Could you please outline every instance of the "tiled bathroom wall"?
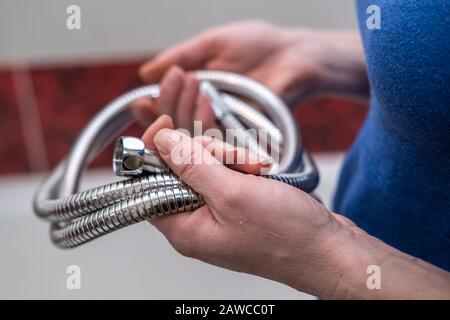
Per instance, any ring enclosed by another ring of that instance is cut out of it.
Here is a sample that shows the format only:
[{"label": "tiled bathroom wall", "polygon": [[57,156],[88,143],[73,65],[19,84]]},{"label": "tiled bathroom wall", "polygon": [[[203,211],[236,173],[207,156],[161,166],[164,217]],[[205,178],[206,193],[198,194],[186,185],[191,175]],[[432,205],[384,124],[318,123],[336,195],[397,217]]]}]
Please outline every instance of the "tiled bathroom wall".
[{"label": "tiled bathroom wall", "polygon": [[[92,116],[107,103],[122,93],[141,84],[137,76],[136,71],[142,60],[61,66],[48,66],[42,65],[31,67],[23,66],[3,67],[0,71],[0,174],[28,173],[47,170],[56,165],[66,154],[79,133]],[[314,152],[339,151],[346,150],[351,144],[367,112],[367,106],[360,102],[352,102],[339,98],[328,98],[313,99],[295,111],[295,116],[300,121],[305,147]],[[111,147],[95,161],[94,166],[109,166],[111,162]],[[132,135],[139,135],[143,132],[140,127],[134,126],[127,131]]]}]

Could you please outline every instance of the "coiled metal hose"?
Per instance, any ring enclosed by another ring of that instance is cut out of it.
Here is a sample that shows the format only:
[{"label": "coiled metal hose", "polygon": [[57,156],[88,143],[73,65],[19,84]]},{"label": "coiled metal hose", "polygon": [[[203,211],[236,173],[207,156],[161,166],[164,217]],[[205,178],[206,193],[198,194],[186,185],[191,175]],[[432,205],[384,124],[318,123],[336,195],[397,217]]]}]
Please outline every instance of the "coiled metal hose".
[{"label": "coiled metal hose", "polygon": [[[159,85],[147,85],[128,92],[113,101],[97,114],[81,133],[67,158],[60,163],[43,183],[37,192],[34,201],[34,209],[37,215],[51,222],[51,239],[58,246],[64,248],[72,248],[129,225],[159,216],[191,211],[203,205],[202,197],[170,172],[158,172],[116,182],[81,192],[77,192],[81,175],[96,155],[133,120],[128,106],[136,99],[144,97],[153,99],[159,97]],[[318,173],[312,160],[302,149],[301,140],[292,116],[284,103],[266,87],[248,78],[232,73],[213,71],[199,71],[195,73],[199,80],[209,82],[220,91],[225,104],[238,119],[249,128],[265,129],[274,140],[282,144],[281,159],[279,165],[279,173],[268,177],[294,186],[310,193],[318,184]],[[237,97],[247,98],[258,104],[268,116],[270,120],[241,100]]]}]

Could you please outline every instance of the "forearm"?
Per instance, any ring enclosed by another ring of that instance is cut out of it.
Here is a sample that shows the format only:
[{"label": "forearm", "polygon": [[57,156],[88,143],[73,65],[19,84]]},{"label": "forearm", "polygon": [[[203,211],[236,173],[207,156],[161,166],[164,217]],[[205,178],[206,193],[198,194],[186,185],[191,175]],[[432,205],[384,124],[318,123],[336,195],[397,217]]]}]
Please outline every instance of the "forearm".
[{"label": "forearm", "polygon": [[[366,69],[366,65],[364,53],[360,37],[357,32],[336,31],[327,31],[321,32],[302,29],[290,29],[286,31],[290,34],[293,50],[298,52],[298,57],[309,57],[305,64],[300,64],[298,71],[299,77],[296,83],[299,91],[303,91],[305,86],[309,88],[308,92],[312,95],[335,94],[368,98],[370,93],[369,83]],[[309,70],[309,75],[305,76],[305,70]]]},{"label": "forearm", "polygon": [[[339,299],[450,299],[450,273],[436,267],[430,264],[401,252],[379,240],[370,236],[360,229],[353,225],[346,225],[341,223],[332,236],[328,237],[327,244],[333,249],[322,259],[329,264],[330,277],[327,281],[323,281],[321,287],[317,288],[317,294],[324,298]],[[379,289],[370,281],[379,276]],[[377,274],[372,273],[376,270]]]},{"label": "forearm", "polygon": [[328,32],[324,34],[324,38],[330,40],[325,40],[326,48],[324,49],[328,54],[323,59],[323,67],[320,77],[322,79],[320,90],[327,92],[358,96],[367,98],[370,94],[370,89],[366,66],[366,62],[361,40],[359,34],[355,32]]}]

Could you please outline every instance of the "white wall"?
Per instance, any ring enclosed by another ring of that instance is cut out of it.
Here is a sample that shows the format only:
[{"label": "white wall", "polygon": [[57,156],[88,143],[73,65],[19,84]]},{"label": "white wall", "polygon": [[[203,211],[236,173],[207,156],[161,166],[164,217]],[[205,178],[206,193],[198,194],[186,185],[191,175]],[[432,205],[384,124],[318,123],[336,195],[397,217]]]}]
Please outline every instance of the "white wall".
[{"label": "white wall", "polygon": [[[152,52],[190,36],[210,26],[232,21],[249,18],[258,18],[289,26],[301,25],[324,28],[355,28],[356,22],[354,15],[353,0],[296,0],[282,1],[270,0],[266,1],[258,0],[135,0],[121,1],[99,0],[0,0],[0,64],[16,61],[34,62],[39,61],[54,62],[64,58],[96,58],[105,56],[140,55]],[[69,4],[78,4],[82,11],[82,31],[67,30],[65,23],[67,17],[66,9]]]}]

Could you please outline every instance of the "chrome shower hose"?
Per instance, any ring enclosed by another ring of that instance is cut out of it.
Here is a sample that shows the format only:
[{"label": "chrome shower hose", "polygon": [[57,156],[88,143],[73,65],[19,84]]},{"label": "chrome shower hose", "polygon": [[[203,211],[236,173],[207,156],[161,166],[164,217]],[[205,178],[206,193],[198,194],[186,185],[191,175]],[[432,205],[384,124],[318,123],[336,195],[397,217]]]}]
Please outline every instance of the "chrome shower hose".
[{"label": "chrome shower hose", "polygon": [[[135,223],[151,219],[152,217],[191,211],[203,205],[202,197],[170,172],[157,172],[123,180],[80,192],[78,190],[80,179],[84,171],[92,161],[133,119],[129,107],[133,100],[144,97],[152,99],[159,97],[159,85],[147,85],[128,92],[113,101],[97,114],[81,133],[68,156],[59,164],[43,183],[37,192],[34,201],[34,210],[38,216],[51,222],[51,239],[58,246],[64,248],[72,248],[111,232]],[[246,128],[265,129],[274,140],[281,143],[279,169],[279,173],[265,177],[285,182],[309,193],[318,185],[318,173],[312,160],[303,150],[300,137],[293,118],[283,101],[267,88],[251,79],[233,73],[214,71],[199,71],[194,73],[200,81],[208,82],[221,92],[221,96],[228,109]],[[241,100],[241,96],[258,104],[267,117]]]}]

